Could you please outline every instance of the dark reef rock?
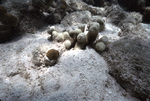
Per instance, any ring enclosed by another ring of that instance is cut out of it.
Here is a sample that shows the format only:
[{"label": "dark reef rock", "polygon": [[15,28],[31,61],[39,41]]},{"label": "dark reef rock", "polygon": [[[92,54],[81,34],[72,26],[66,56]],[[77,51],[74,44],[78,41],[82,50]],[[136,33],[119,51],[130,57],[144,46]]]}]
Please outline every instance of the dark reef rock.
[{"label": "dark reef rock", "polygon": [[149,11],[150,1],[148,0],[118,0],[118,2],[125,10],[129,11],[133,11],[140,12],[142,15],[143,13],[143,21],[146,22],[150,22],[150,18],[149,20],[150,15]]},{"label": "dark reef rock", "polygon": [[18,30],[18,22],[19,22],[17,17],[11,14],[8,14],[6,9],[2,6],[0,6],[0,23],[1,21],[2,25],[0,25],[0,43],[2,43],[10,40],[14,38],[15,36],[16,34],[17,36]]},{"label": "dark reef rock", "polygon": [[105,10],[107,11],[106,14],[107,18],[110,18],[111,22],[116,25],[119,25],[120,24],[122,20],[124,20],[127,16],[126,12],[124,11],[123,10],[120,6],[116,5],[113,5],[109,7]]},{"label": "dark reef rock", "polygon": [[0,6],[0,18],[2,18],[7,12],[7,10],[2,6]]},{"label": "dark reef rock", "polygon": [[84,24],[88,24],[86,23],[90,22],[92,15],[89,11],[76,11],[78,12],[74,12],[69,14],[64,17],[64,19],[62,19],[61,24],[63,24],[65,26],[79,25]]},{"label": "dark reef rock", "polygon": [[145,1],[147,0],[118,0],[119,4],[125,8],[126,10],[133,11],[143,11],[143,10],[145,6]]},{"label": "dark reef rock", "polygon": [[99,7],[104,6],[104,1],[106,0],[82,0],[85,2],[90,5],[99,6]]},{"label": "dark reef rock", "polygon": [[146,7],[144,10],[143,16],[143,20],[146,22],[150,22],[150,7]]},{"label": "dark reef rock", "polygon": [[141,41],[143,40],[136,38],[138,39],[122,39],[111,44],[110,46],[110,50],[106,53],[103,54],[103,55],[108,62],[110,66],[110,72],[109,72],[117,81],[123,88],[133,96],[137,97],[138,98],[142,100],[140,101],[146,101],[147,98],[150,98],[150,59],[150,42],[145,41]]},{"label": "dark reef rock", "polygon": [[18,18],[10,14],[5,14],[1,21],[4,25],[15,27],[17,27],[18,23]]},{"label": "dark reef rock", "polygon": [[82,0],[85,2],[90,5],[94,5],[94,0]]},{"label": "dark reef rock", "polygon": [[45,22],[47,22],[51,24],[55,24],[60,22],[62,18],[66,15],[67,4],[65,0],[56,0],[58,1],[52,0],[32,0],[32,6],[34,7],[33,10],[37,11],[34,13],[39,13],[39,15],[41,15],[44,20],[45,18]]},{"label": "dark reef rock", "polygon": [[3,43],[12,39],[16,36],[17,32],[16,29],[12,28],[14,27],[4,25],[0,25],[0,43]]},{"label": "dark reef rock", "polygon": [[101,7],[104,6],[105,0],[94,0],[94,5],[97,6]]}]

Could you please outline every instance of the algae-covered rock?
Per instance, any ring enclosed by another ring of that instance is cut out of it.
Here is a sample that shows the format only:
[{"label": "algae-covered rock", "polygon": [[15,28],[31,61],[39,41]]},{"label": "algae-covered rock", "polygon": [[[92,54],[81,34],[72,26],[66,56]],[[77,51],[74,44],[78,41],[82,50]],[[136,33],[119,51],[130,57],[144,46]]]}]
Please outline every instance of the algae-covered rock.
[{"label": "algae-covered rock", "polygon": [[[82,24],[86,24],[91,21],[92,14],[91,13],[91,12],[85,10],[83,11],[78,11],[71,13],[67,15],[62,19],[61,24],[62,24],[67,27],[72,26],[74,26]],[[81,6],[80,4],[79,6]]]},{"label": "algae-covered rock", "polygon": [[46,54],[46,56],[47,56],[49,60],[57,60],[59,57],[59,51],[54,49],[49,50]]}]

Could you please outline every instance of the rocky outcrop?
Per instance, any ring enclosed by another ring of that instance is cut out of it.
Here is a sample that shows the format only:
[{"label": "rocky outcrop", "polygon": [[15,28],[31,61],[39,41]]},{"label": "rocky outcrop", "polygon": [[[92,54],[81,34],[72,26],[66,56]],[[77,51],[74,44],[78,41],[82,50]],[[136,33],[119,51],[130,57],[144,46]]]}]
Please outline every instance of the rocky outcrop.
[{"label": "rocky outcrop", "polygon": [[90,5],[99,6],[99,7],[104,6],[104,4],[105,0],[82,0],[85,2]]},{"label": "rocky outcrop", "polygon": [[132,11],[143,11],[143,8],[144,10],[146,0],[118,0],[118,3],[122,6],[127,10]]},{"label": "rocky outcrop", "polygon": [[33,10],[34,10],[41,15],[42,15],[46,22],[53,24],[59,23],[61,20],[65,15],[66,14],[67,4],[65,0],[56,0],[58,1],[52,0],[32,0],[32,2]]},{"label": "rocky outcrop", "polygon": [[1,21],[2,25],[0,25],[0,43],[1,43],[11,40],[18,32],[17,33],[18,29],[18,18],[13,15],[12,15],[6,12],[8,11],[2,6],[0,6],[0,23]]},{"label": "rocky outcrop", "polygon": [[108,62],[110,66],[110,72],[109,72],[117,81],[123,88],[133,96],[135,96],[143,101],[146,101],[146,99],[150,98],[150,85],[149,87],[150,81],[150,77],[149,73],[150,69],[150,43],[146,41],[142,41],[141,39],[132,39],[126,38],[128,39],[122,39],[111,44],[110,46],[110,50],[107,52],[103,54],[103,55]]},{"label": "rocky outcrop", "polygon": [[150,22],[149,18],[150,14],[149,11],[150,1],[148,0],[118,0],[118,2],[125,10],[129,11],[133,11],[140,12],[142,15],[143,13],[143,21],[146,22]]},{"label": "rocky outcrop", "polygon": [[72,25],[76,26],[74,25],[86,24],[90,22],[91,20],[92,14],[88,11],[76,11],[78,12],[74,12],[70,14],[68,14],[68,15],[63,18],[65,19],[62,19],[61,24],[62,24],[67,27],[70,26],[74,26]]}]

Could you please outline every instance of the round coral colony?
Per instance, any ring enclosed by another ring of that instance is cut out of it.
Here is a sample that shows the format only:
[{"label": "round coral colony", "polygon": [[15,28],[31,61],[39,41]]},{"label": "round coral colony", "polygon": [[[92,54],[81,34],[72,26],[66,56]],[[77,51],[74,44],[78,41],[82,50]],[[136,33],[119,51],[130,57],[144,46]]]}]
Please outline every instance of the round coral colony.
[{"label": "round coral colony", "polygon": [[49,60],[57,60],[59,57],[59,51],[54,49],[50,49],[46,54],[46,56],[47,56]]}]

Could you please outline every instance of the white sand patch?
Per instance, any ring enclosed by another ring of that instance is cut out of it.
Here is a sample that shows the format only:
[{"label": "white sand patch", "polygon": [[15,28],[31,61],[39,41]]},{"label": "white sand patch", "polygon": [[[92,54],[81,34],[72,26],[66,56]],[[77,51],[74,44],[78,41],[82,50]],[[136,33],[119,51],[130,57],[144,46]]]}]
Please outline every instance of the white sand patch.
[{"label": "white sand patch", "polygon": [[36,67],[32,62],[32,53],[39,48],[44,55],[48,49],[54,48],[59,50],[60,52],[64,52],[64,47],[61,43],[53,42],[49,42],[47,39],[48,35],[44,32],[40,32],[36,34],[29,34],[24,36],[20,39],[10,43],[0,44],[0,99],[3,101],[85,101],[83,100],[90,101],[138,101],[137,99],[133,98],[126,93],[115,81],[108,73],[108,69],[107,64],[101,56],[92,49],[80,50],[75,50],[65,51],[61,56],[58,62],[55,66],[47,67]]}]

